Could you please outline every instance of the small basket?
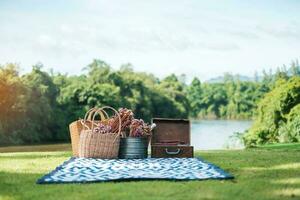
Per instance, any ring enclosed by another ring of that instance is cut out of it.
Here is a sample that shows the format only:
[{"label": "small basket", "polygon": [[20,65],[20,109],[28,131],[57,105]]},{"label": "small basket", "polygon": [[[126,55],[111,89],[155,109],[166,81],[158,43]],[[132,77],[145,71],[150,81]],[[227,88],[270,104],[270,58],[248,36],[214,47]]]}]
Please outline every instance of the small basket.
[{"label": "small basket", "polygon": [[[121,118],[118,112],[114,109],[110,107],[106,106],[101,108],[97,110],[93,110],[92,113],[94,113],[91,121],[87,124],[86,124],[88,117],[89,119],[90,114],[86,114],[85,118],[82,122],[83,128],[80,134],[79,143],[79,157],[92,158],[99,158],[112,159],[118,157],[120,141],[121,131]],[[95,120],[95,115],[99,114],[101,118],[101,122],[104,123],[107,121],[108,116],[104,109],[110,109],[114,111],[118,118],[119,125],[119,129],[117,133],[106,133],[102,134],[100,133],[96,133],[94,128],[97,123]],[[88,125],[91,124],[91,126]]]},{"label": "small basket", "polygon": [[[74,157],[78,157],[79,155],[79,144],[80,134],[83,129],[83,120],[79,120],[72,122],[69,126],[70,135],[71,139],[72,153]],[[85,119],[85,124],[89,127],[91,127],[92,121],[92,117],[97,108],[93,108],[86,112],[84,119],[85,118],[87,117],[86,121]],[[104,118],[103,113],[104,113],[106,117],[108,116],[107,113],[102,111],[102,112],[98,114],[102,115],[101,118]]]},{"label": "small basket", "polygon": [[80,121],[81,120],[77,120],[77,121],[72,122],[69,126],[71,141],[72,149],[72,153],[74,157],[78,157],[79,156],[78,151],[79,139],[80,133],[82,129],[82,125]]}]

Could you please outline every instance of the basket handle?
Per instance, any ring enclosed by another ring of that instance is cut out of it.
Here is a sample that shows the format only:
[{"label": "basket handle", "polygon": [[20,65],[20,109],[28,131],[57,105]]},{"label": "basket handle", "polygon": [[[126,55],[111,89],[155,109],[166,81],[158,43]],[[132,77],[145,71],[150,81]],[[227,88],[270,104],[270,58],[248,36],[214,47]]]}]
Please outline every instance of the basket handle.
[{"label": "basket handle", "polygon": [[97,110],[96,110],[93,116],[92,122],[92,126],[91,130],[94,130],[94,123],[95,117],[96,115],[102,113],[103,115],[102,111],[103,113],[104,111],[105,115],[109,116],[108,115],[104,110],[105,109],[109,109],[113,111],[114,111],[114,112],[118,117],[119,121],[118,119],[119,123],[119,128],[117,136],[120,136],[121,134],[122,123],[121,118],[118,112],[118,111],[113,108],[109,106],[105,106],[101,108]]},{"label": "basket handle", "polygon": [[[91,109],[87,112],[89,112],[87,118],[87,120],[92,120],[93,116],[97,110],[98,110],[100,109],[95,107]],[[109,118],[108,114],[103,109],[100,114],[99,112],[101,119],[102,119],[104,120]]]},{"label": "basket handle", "polygon": [[[95,107],[92,108],[86,112],[86,113],[83,120],[81,120],[81,124],[83,125],[83,129],[88,128],[86,129],[90,129],[90,128],[86,123],[87,121],[91,121],[92,124],[96,123],[93,121],[95,120],[92,121],[94,114],[95,116],[96,111],[100,110],[99,109]],[[104,111],[104,114],[102,113],[103,111],[101,112],[99,112],[101,119],[102,120],[104,120],[108,118],[108,114]]]},{"label": "basket handle", "polygon": [[84,119],[83,117],[84,120],[90,119],[92,118],[90,118],[92,114],[96,109],[96,107],[94,107],[90,109],[85,113]]}]

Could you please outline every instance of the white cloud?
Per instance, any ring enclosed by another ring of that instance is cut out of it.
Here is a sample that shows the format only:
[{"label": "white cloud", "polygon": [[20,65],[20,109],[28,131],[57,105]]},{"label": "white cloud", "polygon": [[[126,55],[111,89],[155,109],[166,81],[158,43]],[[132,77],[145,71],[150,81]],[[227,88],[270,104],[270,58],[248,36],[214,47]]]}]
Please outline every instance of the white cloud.
[{"label": "white cloud", "polygon": [[50,47],[57,46],[57,44],[58,44],[56,40],[50,36],[45,34],[40,35],[37,39],[37,42],[42,46],[46,47]]},{"label": "white cloud", "polygon": [[164,76],[170,72],[185,73],[190,77],[196,75],[202,79],[206,79],[227,72],[239,73],[250,75],[267,67],[276,67],[298,57],[300,48],[299,25],[295,19],[300,16],[299,12],[280,13],[277,7],[267,6],[260,3],[248,5],[232,4],[221,2],[217,4],[198,1],[117,1],[67,1],[65,6],[55,1],[47,5],[37,2],[32,6],[28,3],[17,7],[13,2],[6,6],[0,6],[0,63],[7,62],[20,62],[24,69],[29,70],[31,65],[39,61],[43,62],[47,66],[61,72],[76,73],[81,73],[81,68],[85,66],[95,58],[103,59],[115,67],[128,62],[133,63],[137,70],[151,72],[159,76]]},{"label": "white cloud", "polygon": [[258,25],[256,29],[264,33],[272,36],[276,38],[285,39],[296,39],[300,40],[300,24],[293,24],[290,23],[286,24],[277,24],[276,26],[262,25]]}]

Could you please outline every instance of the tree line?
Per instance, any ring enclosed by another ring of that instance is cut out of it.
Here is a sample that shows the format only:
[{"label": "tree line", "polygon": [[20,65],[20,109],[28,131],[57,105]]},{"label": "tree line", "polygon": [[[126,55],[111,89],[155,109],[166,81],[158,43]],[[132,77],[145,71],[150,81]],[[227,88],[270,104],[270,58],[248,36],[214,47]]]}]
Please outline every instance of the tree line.
[{"label": "tree line", "polygon": [[289,69],[285,67],[278,69],[276,73],[264,72],[262,77],[256,77],[254,81],[244,81],[231,74],[225,74],[222,82],[217,83],[201,82],[196,76],[191,83],[186,83],[182,77],[171,74],[161,80],[152,74],[134,71],[130,64],[124,64],[117,70],[113,70],[110,65],[101,60],[94,60],[85,69],[83,74],[70,76],[66,74],[47,72],[43,69],[43,64],[33,65],[31,72],[21,75],[18,65],[11,63],[0,66],[0,144],[16,144],[50,142],[65,141],[69,140],[68,124],[77,119],[82,118],[85,112],[91,107],[109,105],[116,108],[125,107],[132,109],[137,117],[149,122],[152,117],[187,118],[215,118],[238,119],[249,119],[256,115],[258,102],[276,86],[276,81],[283,78],[287,78],[300,75],[299,64],[294,61]]},{"label": "tree line", "polygon": [[289,77],[285,76],[286,77],[282,77],[276,81],[274,89],[265,95],[265,97],[259,102],[257,112],[257,116],[251,128],[247,131],[243,138],[246,146],[255,146],[267,143],[281,143],[300,142],[300,76]]}]

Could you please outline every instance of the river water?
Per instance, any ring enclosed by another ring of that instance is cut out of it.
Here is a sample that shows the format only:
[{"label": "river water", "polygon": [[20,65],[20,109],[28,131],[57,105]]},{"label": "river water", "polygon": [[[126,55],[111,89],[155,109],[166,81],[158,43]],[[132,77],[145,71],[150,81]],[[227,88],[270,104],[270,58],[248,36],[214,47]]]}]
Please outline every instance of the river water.
[{"label": "river water", "polygon": [[242,132],[251,127],[252,121],[240,120],[200,120],[198,121],[192,121],[191,130],[191,142],[194,147],[194,150],[204,150],[227,149],[239,149],[244,147],[241,141],[237,139],[232,138],[235,132]]}]

